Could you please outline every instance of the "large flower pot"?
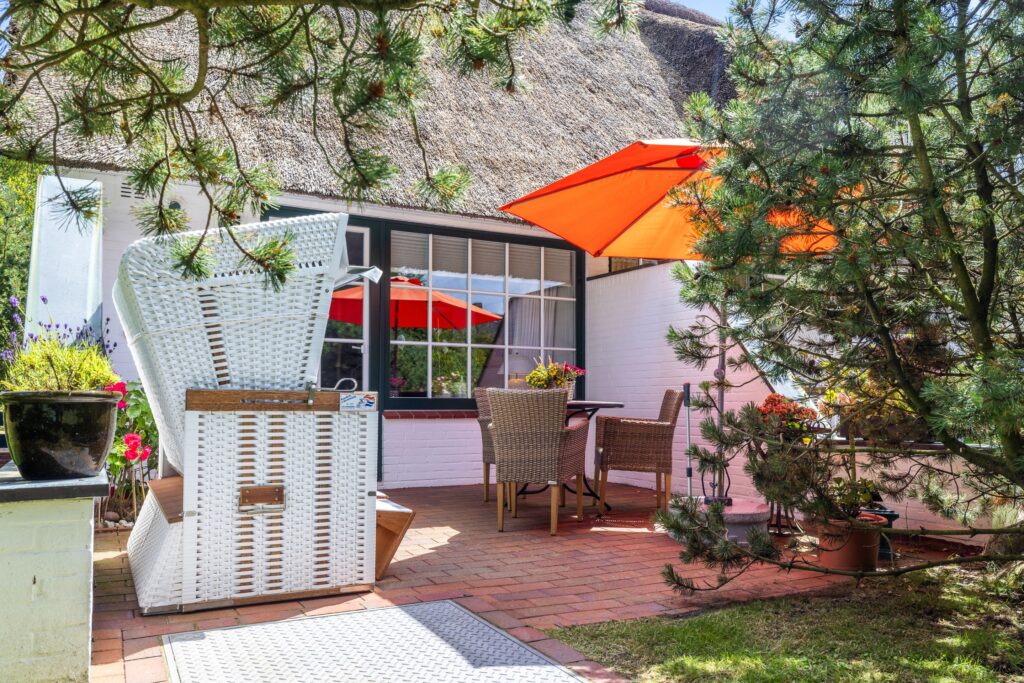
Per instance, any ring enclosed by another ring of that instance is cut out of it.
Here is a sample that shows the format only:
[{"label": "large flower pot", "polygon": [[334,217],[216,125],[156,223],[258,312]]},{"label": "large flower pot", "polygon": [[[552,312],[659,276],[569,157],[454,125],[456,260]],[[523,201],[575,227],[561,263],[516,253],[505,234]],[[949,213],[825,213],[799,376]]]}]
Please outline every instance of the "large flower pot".
[{"label": "large flower pot", "polygon": [[1,392],[8,444],[12,459],[24,479],[60,479],[93,476],[101,470],[110,451],[115,434],[118,401],[122,398],[120,393],[100,391],[77,391],[73,392]]},{"label": "large flower pot", "polygon": [[880,542],[880,529],[886,525],[886,519],[878,515],[862,512],[856,517],[859,525],[855,527],[847,520],[830,520],[825,526],[819,538],[820,553],[819,564],[825,568],[847,571],[873,571],[877,568]]}]

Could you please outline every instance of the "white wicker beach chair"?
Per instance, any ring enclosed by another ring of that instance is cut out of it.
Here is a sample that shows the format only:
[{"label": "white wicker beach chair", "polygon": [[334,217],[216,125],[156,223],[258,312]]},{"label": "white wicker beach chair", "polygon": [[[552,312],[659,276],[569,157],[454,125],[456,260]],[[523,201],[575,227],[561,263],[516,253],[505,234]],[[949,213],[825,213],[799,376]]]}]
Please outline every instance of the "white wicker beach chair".
[{"label": "white wicker beach chair", "polygon": [[344,235],[346,214],[322,214],[239,227],[235,233],[243,242],[290,233],[296,266],[279,293],[265,287],[261,272],[241,262],[238,250],[225,235],[208,237],[212,274],[201,281],[184,279],[173,269],[170,245],[161,239],[142,239],[129,247],[122,261],[113,297],[134,359],[154,412],[167,465],[182,476],[163,479],[152,486],[127,547],[140,605],[145,612],[187,610],[364,588],[373,583],[377,430],[375,397],[313,391],[333,288],[353,275],[348,267]]}]

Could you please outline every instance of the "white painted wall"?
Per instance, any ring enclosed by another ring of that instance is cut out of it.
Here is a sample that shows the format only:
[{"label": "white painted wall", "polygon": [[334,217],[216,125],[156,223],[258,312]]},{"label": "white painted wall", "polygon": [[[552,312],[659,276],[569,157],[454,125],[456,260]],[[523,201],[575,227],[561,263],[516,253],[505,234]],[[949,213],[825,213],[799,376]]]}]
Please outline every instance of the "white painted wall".
[{"label": "white painted wall", "polygon": [[477,419],[384,419],[382,450],[382,489],[402,488],[424,486],[446,486],[482,483],[482,470],[481,437]]},{"label": "white painted wall", "polygon": [[[669,326],[686,327],[697,319],[700,311],[679,302],[679,285],[671,277],[673,264],[659,264],[588,281],[586,366],[588,370],[587,398],[625,402],[625,408],[603,414],[656,418],[666,389],[679,389],[689,381],[695,396],[700,382],[712,379],[713,364],[702,370],[678,361],[665,339]],[[726,394],[726,409],[735,409],[748,402],[760,402],[771,389],[750,369],[738,373],[730,372],[729,379],[738,386]],[[685,408],[681,414],[675,437],[673,491],[687,493]],[[754,496],[756,492],[742,471],[742,464],[737,462],[730,470],[733,496]],[[654,475],[611,471],[609,481],[654,488]],[[690,436],[694,443],[701,442],[699,423],[705,416],[692,410]],[[695,494],[700,495],[699,477],[694,479]]]},{"label": "white painted wall", "polygon": [[[65,192],[96,189],[102,197],[101,187],[95,181],[67,178],[62,181],[53,176],[43,175],[38,178],[34,215],[34,223],[27,300],[24,304],[29,332],[42,333],[44,325],[67,326],[74,331],[88,323],[95,335],[101,333],[102,315],[101,263],[102,243],[102,218],[90,221],[73,219],[64,209]],[[43,305],[42,297],[49,301]]]},{"label": "white painted wall", "polygon": [[4,586],[0,625],[0,679],[22,683],[47,682],[87,682],[90,662],[93,549],[93,500],[83,499],[29,501],[0,504],[0,537],[3,541],[3,551],[0,555],[0,575]]}]

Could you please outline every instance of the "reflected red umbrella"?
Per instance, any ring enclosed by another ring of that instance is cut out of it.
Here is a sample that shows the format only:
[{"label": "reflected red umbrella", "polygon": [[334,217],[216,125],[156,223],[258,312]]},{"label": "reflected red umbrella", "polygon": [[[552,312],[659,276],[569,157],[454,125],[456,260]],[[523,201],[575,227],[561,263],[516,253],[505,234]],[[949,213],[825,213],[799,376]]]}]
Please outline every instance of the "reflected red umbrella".
[{"label": "reflected red umbrella", "polygon": [[[503,320],[501,316],[442,292],[427,290],[418,279],[397,276],[391,278],[392,286],[390,290],[390,325],[394,328],[462,329],[470,325],[476,325]],[[364,287],[359,285],[339,290],[333,294],[329,316],[331,320],[363,325],[363,305]]]}]

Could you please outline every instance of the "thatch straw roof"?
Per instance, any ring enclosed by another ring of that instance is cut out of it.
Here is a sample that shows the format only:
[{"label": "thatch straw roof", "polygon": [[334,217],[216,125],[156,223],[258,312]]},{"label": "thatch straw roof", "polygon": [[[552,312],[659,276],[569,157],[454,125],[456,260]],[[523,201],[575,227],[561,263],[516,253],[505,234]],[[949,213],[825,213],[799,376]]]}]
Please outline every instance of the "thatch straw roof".
[{"label": "thatch straw roof", "polygon": [[[691,92],[707,91],[720,101],[729,95],[724,79],[725,55],[709,18],[687,8],[667,9],[690,19],[647,10],[640,11],[638,32],[598,39],[584,22],[569,29],[557,24],[523,45],[517,61],[530,89],[512,96],[493,87],[486,78],[460,77],[436,60],[429,70],[431,89],[422,97],[419,124],[433,164],[466,164],[474,180],[457,212],[466,215],[508,218],[497,207],[575,170],[640,138],[678,137],[683,103]],[[283,116],[257,120],[239,119],[233,127],[246,162],[273,162],[287,191],[326,197],[340,196],[334,178],[301,116]],[[429,209],[411,188],[422,174],[419,151],[401,121],[379,139],[386,152],[402,170],[383,197],[387,205]],[[126,149],[92,144],[62,153],[69,166],[121,169],[127,165]]]}]

